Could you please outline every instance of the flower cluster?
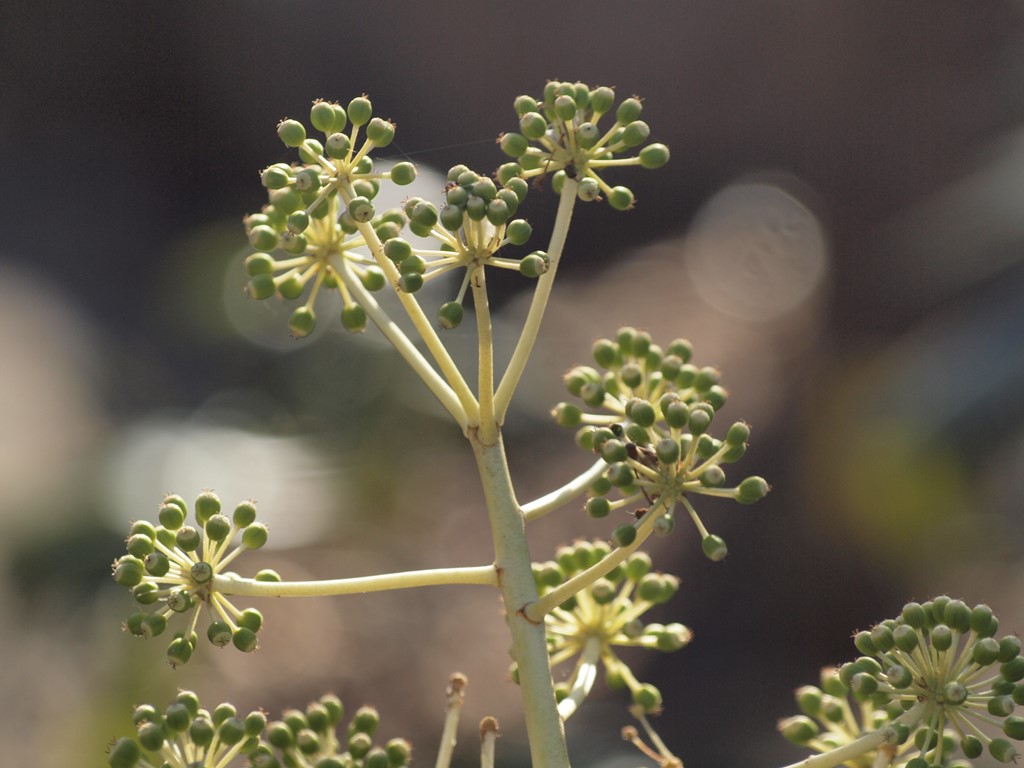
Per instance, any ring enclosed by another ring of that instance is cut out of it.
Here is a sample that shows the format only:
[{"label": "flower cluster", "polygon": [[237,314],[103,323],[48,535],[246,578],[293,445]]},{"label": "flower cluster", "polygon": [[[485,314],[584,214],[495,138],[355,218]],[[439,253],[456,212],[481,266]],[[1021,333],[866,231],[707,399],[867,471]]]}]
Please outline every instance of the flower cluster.
[{"label": "flower cluster", "polygon": [[566,177],[578,181],[577,196],[586,201],[605,199],[618,211],[633,208],[634,198],[632,191],[622,186],[611,187],[600,174],[605,168],[628,165],[638,165],[651,169],[664,165],[669,160],[669,150],[664,144],[649,144],[633,156],[620,157],[645,144],[650,134],[649,125],[640,119],[642,105],[639,98],[631,97],[620,102],[614,113],[614,124],[604,132],[599,126],[601,119],[612,111],[615,100],[614,89],[604,86],[592,89],[585,84],[551,81],[546,86],[540,101],[528,95],[519,96],[514,103],[519,120],[519,132],[504,133],[499,139],[500,148],[516,161],[499,167],[498,177],[502,182],[517,176],[528,178],[552,174],[552,188],[559,193]]},{"label": "flower cluster", "polygon": [[[187,662],[195,650],[200,613],[204,607],[211,620],[206,629],[206,637],[219,648],[230,644],[245,652],[255,651],[263,617],[255,608],[239,609],[223,594],[215,590],[215,579],[241,552],[262,547],[267,539],[267,527],[256,521],[256,507],[252,501],[240,502],[229,517],[221,513],[221,502],[213,492],[205,491],[195,501],[195,526],[186,524],[188,509],[185,501],[177,494],[166,497],[158,512],[159,525],[143,521],[133,522],[127,542],[127,554],[115,561],[112,572],[116,582],[131,589],[134,599],[144,608],[157,606],[154,612],[138,611],[127,618],[124,629],[136,636],[149,638],[162,634],[174,615],[191,615],[184,630],[175,633],[167,652],[169,662],[174,665]],[[256,580],[279,581],[277,573],[267,570],[256,574]]]},{"label": "flower cluster", "polygon": [[[659,710],[662,694],[652,685],[640,682],[615,651],[614,647],[638,647],[670,652],[679,650],[690,642],[692,632],[682,624],[643,623],[642,616],[653,607],[666,602],[676,594],[679,583],[677,577],[652,571],[651,559],[645,552],[634,552],[629,558],[552,610],[545,619],[551,666],[576,658],[575,665],[568,679],[555,688],[561,700],[572,703],[560,705],[564,715],[574,710],[588,693],[596,675],[598,662],[603,666],[608,685],[615,689],[628,688],[635,703],[647,712]],[[534,564],[534,574],[540,596],[546,594],[576,575],[599,564],[612,551],[605,541],[577,541],[573,545],[559,548],[553,561]]]},{"label": "flower cluster", "polygon": [[361,707],[352,717],[343,746],[335,731],[343,719],[344,709],[341,699],[331,694],[325,695],[302,711],[290,710],[283,713],[281,720],[269,723],[264,712],[255,711],[242,718],[231,704],[221,704],[211,712],[201,708],[198,697],[190,691],[181,691],[163,713],[148,704],[134,710],[133,720],[137,728],[137,738],[121,738],[114,742],[108,754],[109,768],[156,768],[160,766],[189,766],[193,768],[220,768],[227,765],[238,755],[246,756],[254,768],[402,768],[410,761],[411,747],[405,739],[393,738],[384,747],[374,746],[373,737],[379,723],[379,714],[371,707]]},{"label": "flower cluster", "polygon": [[121,738],[115,741],[108,753],[109,768],[158,768],[162,766],[195,766],[199,768],[211,768],[228,765],[237,754],[252,756],[257,750],[268,719],[261,711],[254,711],[241,718],[233,705],[222,703],[211,712],[202,708],[196,693],[182,690],[163,712],[150,705],[137,706],[133,713],[133,721],[137,729],[137,738]]},{"label": "flower cluster", "polygon": [[[593,357],[604,373],[588,366],[576,366],[565,375],[566,388],[587,407],[603,412],[588,412],[574,403],[560,403],[552,413],[561,426],[578,427],[577,442],[583,449],[600,454],[609,468],[591,487],[585,510],[593,517],[606,517],[610,512],[639,505],[633,514],[639,522],[645,514],[658,514],[655,531],[664,534],[672,529],[676,504],[685,507],[702,537],[702,550],[712,560],[722,560],[728,551],[720,536],[709,533],[688,498],[691,493],[727,498],[749,505],[765,497],[770,487],[761,477],[751,476],[728,488],[723,465],[735,462],[744,455],[750,430],[744,422],[732,423],[723,439],[713,438],[708,431],[727,398],[716,369],[691,365],[692,347],[687,340],[677,339],[664,349],[653,343],[649,333],[626,327],[619,330],[615,340],[599,339],[593,345]],[[633,542],[637,522],[618,525],[613,536],[620,547]],[[615,489],[620,498],[608,498]]]},{"label": "flower cluster", "polygon": [[[806,686],[796,690],[797,702],[803,714],[780,722],[780,730],[788,740],[824,753],[851,743],[867,733],[888,729],[882,748],[889,749],[895,763],[910,768],[928,768],[935,765],[963,767],[987,751],[998,762],[1014,762],[1019,753],[1010,740],[1024,740],[1024,718],[1012,714],[1017,704],[1024,704],[1024,661],[1019,637],[1008,635],[996,640],[999,624],[988,605],[969,607],[962,601],[943,596],[924,603],[909,602],[898,617],[856,634],[855,645],[865,655],[834,670],[823,671],[821,688]],[[872,766],[876,752],[861,754],[856,765]],[[1002,736],[992,738],[984,729],[1000,729]],[[860,720],[853,715],[850,700],[860,708]]]},{"label": "flower cluster", "polygon": [[[310,122],[324,137],[324,142],[308,137],[303,124],[290,118],[279,123],[277,133],[286,146],[298,149],[301,164],[277,163],[262,171],[261,179],[270,199],[260,212],[246,217],[245,224],[250,245],[258,252],[247,257],[248,293],[259,300],[275,295],[294,301],[310,290],[304,303],[294,311],[289,324],[294,335],[307,336],[315,326],[314,304],[320,290],[337,290],[343,298],[342,324],[348,331],[357,332],[366,328],[366,314],[343,284],[338,270],[346,265],[368,290],[381,289],[387,281],[372,257],[358,250],[369,246],[358,227],[369,222],[381,240],[398,235],[406,221],[399,210],[377,215],[373,202],[384,179],[403,186],[416,179],[415,167],[409,162],[396,163],[389,171],[375,172],[370,151],[391,144],[396,129],[392,123],[372,116],[372,103],[364,96],[350,101],[347,110],[338,104],[317,100],[310,110]],[[271,252],[284,251],[280,258],[271,257]]]},{"label": "flower cluster", "polygon": [[441,306],[438,318],[442,328],[455,328],[463,318],[462,301],[472,275],[478,267],[493,266],[517,271],[528,277],[537,277],[547,269],[547,256],[539,250],[519,259],[496,255],[506,245],[522,246],[529,238],[533,230],[525,219],[511,219],[527,194],[528,185],[522,178],[510,178],[500,189],[492,179],[472,171],[462,164],[448,170],[444,207],[439,211],[434,204],[417,197],[407,199],[404,208],[411,232],[421,237],[431,237],[438,241],[440,249],[430,250],[415,247],[401,237],[395,237],[384,242],[384,252],[395,264],[400,274],[398,289],[411,293],[417,291],[427,281],[457,269],[465,269],[466,273],[456,299]]}]

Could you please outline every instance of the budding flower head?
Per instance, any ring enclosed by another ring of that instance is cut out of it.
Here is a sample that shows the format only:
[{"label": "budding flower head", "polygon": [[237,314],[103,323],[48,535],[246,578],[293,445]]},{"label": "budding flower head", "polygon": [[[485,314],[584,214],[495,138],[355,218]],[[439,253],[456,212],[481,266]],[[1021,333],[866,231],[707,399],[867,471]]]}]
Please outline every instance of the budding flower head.
[{"label": "budding flower head", "polygon": [[[594,485],[585,507],[589,515],[602,517],[618,510],[634,509],[637,519],[648,513],[657,517],[656,533],[667,534],[672,528],[676,508],[682,506],[700,533],[703,554],[715,562],[723,559],[727,552],[725,541],[707,530],[689,499],[694,495],[725,497],[747,505],[762,499],[770,490],[766,480],[757,476],[744,477],[735,486],[728,485],[725,466],[739,460],[745,452],[750,429],[743,421],[726,426],[723,438],[712,437],[719,423],[718,415],[728,396],[717,369],[692,364],[692,344],[681,338],[662,348],[644,331],[627,327],[619,329],[614,338],[599,339],[592,347],[595,366],[576,366],[563,377],[567,390],[582,403],[560,403],[553,411],[556,421],[563,426],[577,428],[577,443],[585,450],[595,452],[608,464],[603,485]],[[620,525],[615,536],[630,534]]]},{"label": "budding flower head", "polygon": [[[516,161],[499,169],[499,177],[515,175],[530,178],[552,174],[552,189],[558,194],[568,178],[578,182],[577,195],[583,201],[606,200],[615,210],[628,210],[634,206],[633,193],[626,187],[609,185],[602,176],[603,171],[611,166],[636,165],[649,169],[659,168],[669,160],[669,149],[663,144],[650,144],[631,154],[647,142],[651,132],[648,124],[640,119],[643,104],[635,97],[624,99],[613,112],[615,96],[613,89],[606,87],[590,88],[587,84],[550,81],[539,99],[524,95],[515,99],[515,110],[519,119],[518,130],[500,135],[498,143],[503,152]],[[599,126],[605,117],[613,121],[611,125]]]},{"label": "budding flower head", "polygon": [[249,244],[257,251],[246,258],[249,296],[259,300],[275,296],[291,302],[306,297],[290,318],[289,327],[296,338],[308,336],[316,326],[316,297],[326,291],[339,293],[343,303],[343,328],[356,333],[366,326],[355,321],[353,307],[359,307],[343,280],[358,280],[369,291],[381,289],[387,282],[367,243],[368,228],[382,241],[399,234],[407,221],[401,211],[378,212],[373,202],[383,182],[406,186],[416,179],[415,167],[409,162],[396,163],[389,171],[375,171],[370,151],[391,144],[395,130],[393,123],[372,116],[372,104],[366,96],[353,99],[347,107],[320,100],[313,103],[309,121],[325,140],[309,138],[301,121],[286,119],[278,125],[278,134],[286,146],[298,149],[299,164],[276,163],[263,171],[260,179],[268,191],[268,203],[258,212],[244,218]]},{"label": "budding flower head", "polygon": [[[680,650],[689,643],[693,633],[682,624],[643,623],[642,617],[648,610],[671,599],[679,591],[678,577],[653,571],[650,557],[644,552],[634,552],[628,558],[549,613],[545,619],[549,651],[552,666],[575,659],[574,670],[567,682],[567,692],[577,691],[578,699],[585,697],[598,665],[603,666],[610,687],[628,688],[635,703],[644,703],[646,712],[660,708],[660,695],[654,687],[637,680],[627,664],[616,654],[615,647],[639,647],[669,652]],[[556,589],[571,578],[599,564],[613,551],[607,542],[581,540],[556,551],[556,560],[533,564],[534,576],[541,596]]]},{"label": "budding flower head", "polygon": [[[892,734],[885,744],[897,754],[893,764],[916,768],[933,765],[958,765],[981,756],[985,750],[998,762],[1013,762],[1018,753],[1010,740],[1024,740],[1024,718],[1014,715],[1015,705],[1024,701],[1024,659],[1019,638],[1009,635],[997,639],[998,623],[988,605],[969,606],[962,601],[940,596],[924,603],[908,602],[899,616],[857,633],[853,642],[863,655],[854,661],[823,672],[821,687],[807,686],[797,690],[797,702],[803,714],[779,724],[787,739],[822,752],[854,741],[865,733],[885,728]],[[873,765],[874,750],[861,756],[857,765]],[[993,725],[1002,732],[1002,736],[991,736]]]},{"label": "budding flower head", "polygon": [[147,638],[163,634],[178,614],[187,617],[185,629],[176,633],[168,646],[168,661],[173,665],[186,663],[191,657],[198,642],[197,628],[202,614],[209,618],[204,634],[211,643],[220,647],[230,644],[245,652],[255,650],[263,616],[254,609],[239,610],[217,587],[216,577],[242,552],[263,547],[267,540],[267,527],[257,521],[254,502],[244,500],[230,513],[223,509],[219,498],[211,491],[203,491],[195,501],[194,512],[195,526],[188,524],[188,505],[179,495],[167,496],[158,512],[158,526],[141,520],[132,525],[127,541],[128,553],[114,562],[113,575],[116,582],[130,589],[141,609],[127,618],[124,628],[135,636]]},{"label": "budding flower head", "polygon": [[[157,768],[164,765],[182,765],[182,754],[188,755],[188,766],[211,766],[226,765],[237,755],[252,757],[259,749],[267,723],[266,716],[258,710],[242,715],[232,705],[225,703],[210,711],[201,707],[198,696],[190,691],[181,691],[163,712],[150,705],[137,706],[132,717],[137,729],[136,738],[121,738],[114,742],[108,753],[108,765],[112,768]],[[155,761],[150,760],[152,755],[160,757]]]}]

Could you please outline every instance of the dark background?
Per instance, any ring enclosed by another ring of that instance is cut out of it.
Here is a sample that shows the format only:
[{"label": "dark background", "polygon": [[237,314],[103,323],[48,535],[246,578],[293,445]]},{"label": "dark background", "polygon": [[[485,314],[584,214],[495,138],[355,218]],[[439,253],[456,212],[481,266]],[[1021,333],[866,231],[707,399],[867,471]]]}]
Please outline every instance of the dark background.
[{"label": "dark background", "polygon": [[[599,205],[578,206],[558,296],[507,436],[522,501],[558,485],[588,461],[545,418],[564,368],[586,359],[591,340],[628,322],[650,328],[664,344],[678,334],[693,338],[700,363],[718,365],[735,399],[727,414],[752,422],[755,434],[742,471],[767,476],[774,492],[754,509],[702,503],[706,523],[731,544],[724,564],[704,561],[688,524],[657,545],[657,566],[680,573],[684,585],[664,620],[681,620],[696,630],[690,649],[636,663],[666,694],[660,733],[690,766],[772,765],[801,757],[773,733],[775,720],[794,712],[790,690],[854,654],[848,634],[895,613],[905,600],[945,592],[992,604],[1010,632],[1022,627],[1020,502],[1024,489],[1024,193],[1024,19],[1013,2],[376,3],[81,4],[9,0],[0,11],[0,225],[0,409],[1,690],[10,707],[0,729],[12,765],[103,764],[103,743],[130,731],[129,706],[145,699],[165,703],[179,686],[195,688],[211,706],[224,698],[277,712],[333,688],[351,705],[371,700],[383,711],[386,733],[414,737],[420,766],[432,762],[448,671],[464,666],[472,678],[458,760],[473,763],[476,719],[495,712],[505,725],[499,762],[524,762],[497,605],[458,590],[271,607],[261,654],[240,659],[210,652],[173,674],[161,664],[162,643],[136,644],[116,630],[131,603],[107,578],[129,518],[150,516],[164,492],[216,487],[229,503],[252,493],[279,512],[297,550],[260,554],[287,577],[299,571],[323,577],[487,561],[487,537],[469,452],[384,349],[328,330],[307,343],[283,338],[283,316],[241,335],[238,317],[270,317],[265,306],[241,304],[242,215],[263,203],[258,171],[289,156],[273,131],[284,115],[305,120],[314,97],[346,101],[364,91],[399,130],[391,153],[442,171],[457,161],[486,172],[505,160],[492,140],[515,126],[512,99],[558,77],[642,95],[653,138],[671,146],[672,161],[657,173],[626,169],[612,179],[635,190],[638,207],[623,215]],[[595,702],[567,724],[577,765],[617,761],[625,703],[599,685]],[[536,527],[535,557],[546,560],[558,542],[608,532],[571,509]],[[524,211],[541,242],[553,218],[553,196],[534,191]],[[514,317],[524,283],[504,279],[497,301]],[[796,218],[796,235],[773,229],[781,209]],[[736,284],[738,304],[713,300],[713,289]],[[789,304],[774,297],[800,285]]]}]

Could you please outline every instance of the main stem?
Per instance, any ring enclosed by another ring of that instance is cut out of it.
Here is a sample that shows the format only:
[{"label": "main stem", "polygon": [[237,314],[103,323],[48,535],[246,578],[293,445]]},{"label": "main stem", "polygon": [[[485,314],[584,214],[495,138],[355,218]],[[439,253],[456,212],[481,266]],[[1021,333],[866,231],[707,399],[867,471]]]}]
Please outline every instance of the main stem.
[{"label": "main stem", "polygon": [[538,599],[526,537],[524,516],[515,498],[500,432],[494,442],[483,443],[477,431],[471,431],[469,435],[481,478],[492,531],[495,554],[495,564],[512,640],[512,653],[517,665],[533,768],[568,768],[569,760],[561,718],[556,704],[543,621],[535,624],[526,618],[522,608]]}]

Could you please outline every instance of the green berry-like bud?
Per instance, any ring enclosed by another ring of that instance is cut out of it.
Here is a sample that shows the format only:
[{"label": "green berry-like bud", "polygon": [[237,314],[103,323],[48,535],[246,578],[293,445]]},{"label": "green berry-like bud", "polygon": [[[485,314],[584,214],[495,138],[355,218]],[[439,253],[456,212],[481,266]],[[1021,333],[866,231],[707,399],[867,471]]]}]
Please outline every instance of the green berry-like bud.
[{"label": "green berry-like bud", "polygon": [[638,119],[642,110],[642,105],[640,100],[635,97],[625,99],[621,102],[616,112],[616,120],[619,125],[627,125]]},{"label": "green berry-like bud", "polygon": [[170,561],[164,553],[159,551],[154,551],[147,555],[143,560],[147,573],[158,578],[167,574],[170,568]]},{"label": "green berry-like bud", "polygon": [[255,632],[246,627],[239,627],[233,634],[231,640],[232,644],[239,650],[247,653],[256,650],[258,643],[258,639]]},{"label": "green berry-like bud", "polygon": [[362,195],[354,198],[348,204],[347,211],[354,221],[360,223],[365,223],[370,221],[375,214],[375,209],[371,201]]},{"label": "green berry-like bud", "polygon": [[221,509],[221,503],[219,497],[211,491],[204,491],[198,495],[195,504],[195,514],[198,522],[203,526],[214,515],[219,513]]},{"label": "green berry-like bud", "polygon": [[255,503],[251,501],[242,501],[235,508],[232,515],[232,522],[241,529],[255,522],[256,514]]},{"label": "green berry-like bud", "polygon": [[399,162],[394,165],[390,172],[390,178],[396,185],[403,186],[410,184],[415,180],[417,175],[415,166],[410,162]]},{"label": "green berry-like bud", "polygon": [[325,143],[325,151],[328,156],[333,159],[343,159],[347,157],[351,148],[351,141],[348,135],[339,131],[328,136]]},{"label": "green berry-like bud", "polygon": [[341,315],[342,326],[350,333],[358,333],[364,331],[367,326],[368,319],[365,311],[362,306],[355,304],[351,304],[343,308]]},{"label": "green berry-like bud", "polygon": [[747,478],[741,482],[737,488],[737,493],[736,498],[740,503],[747,504],[755,503],[766,496],[770,489],[769,485],[763,478],[756,476],[752,476]]},{"label": "green berry-like bud", "polygon": [[973,735],[965,735],[960,742],[960,748],[964,755],[969,759],[976,759],[982,755],[984,748],[982,741],[977,737]]},{"label": "green berry-like bud", "polygon": [[448,329],[454,329],[463,321],[464,311],[462,306],[459,302],[451,301],[442,305],[438,312],[438,322],[441,328]]},{"label": "green berry-like bud", "polygon": [[938,624],[931,630],[930,635],[932,646],[939,651],[946,651],[951,647],[953,637],[952,632],[948,626],[944,624]]},{"label": "green berry-like bud", "polygon": [[620,135],[619,139],[626,147],[636,147],[646,142],[649,137],[650,131],[649,127],[644,121],[636,120],[627,125]]},{"label": "green berry-like bud", "polygon": [[231,523],[226,516],[218,513],[211,516],[207,521],[204,527],[207,535],[212,541],[220,542],[224,540],[231,532],[232,527]]},{"label": "green berry-like bud", "polygon": [[207,639],[214,645],[218,647],[223,647],[230,643],[232,639],[232,632],[229,625],[222,621],[213,621],[207,629]]},{"label": "green berry-like bud", "polygon": [[273,190],[286,188],[291,180],[290,168],[286,165],[282,164],[275,164],[264,170],[261,175],[261,183],[267,188]]},{"label": "green berry-like bud", "polygon": [[1016,706],[1010,695],[1004,695],[1002,696],[996,696],[988,700],[987,705],[987,709],[990,714],[997,717],[1005,717],[1011,714]]},{"label": "green berry-like bud", "polygon": [[788,741],[799,746],[804,746],[818,735],[819,729],[818,725],[812,720],[805,716],[795,716],[779,722],[778,727],[779,731]]},{"label": "green berry-like bud", "polygon": [[112,768],[134,768],[142,758],[141,749],[137,742],[132,739],[126,738],[119,738],[110,749],[108,755],[108,765]]},{"label": "green berry-like bud", "polygon": [[128,555],[124,555],[115,564],[113,576],[115,581],[122,586],[133,587],[140,583],[145,574],[145,570],[143,561],[136,557]]},{"label": "green berry-like bud", "polygon": [[614,210],[625,211],[631,209],[634,204],[634,197],[632,191],[623,186],[615,186],[611,191],[607,198],[609,204]]},{"label": "green berry-like bud", "polygon": [[629,524],[621,524],[615,528],[612,534],[612,540],[617,547],[624,547],[628,546],[634,542],[636,538],[636,530],[634,526]]},{"label": "green berry-like bud", "polygon": [[727,554],[727,546],[725,540],[715,534],[710,534],[703,538],[701,544],[702,550],[706,557],[715,562],[723,560]]},{"label": "green berry-like bud", "polygon": [[972,650],[972,660],[980,666],[987,666],[993,663],[997,660],[999,653],[999,645],[998,641],[990,637],[978,639]]},{"label": "green berry-like bud", "polygon": [[[392,143],[395,133],[395,126],[390,122],[383,119],[379,118],[373,118],[367,123],[366,132],[367,139],[371,141],[378,147],[385,147]],[[351,109],[349,113],[351,116]]]},{"label": "green berry-like bud", "polygon": [[584,507],[586,512],[591,518],[602,518],[607,516],[610,512],[610,502],[604,497],[589,498]]},{"label": "green berry-like bud", "polygon": [[462,226],[464,218],[464,210],[458,206],[451,204],[440,210],[439,218],[441,225],[450,232],[457,232]]},{"label": "green berry-like bud", "polygon": [[301,146],[306,139],[306,132],[304,126],[298,121],[291,119],[285,119],[280,122],[277,127],[277,133],[279,137],[286,146],[294,148]]},{"label": "green berry-like bud", "polygon": [[279,242],[279,238],[277,233],[272,227],[265,225],[258,225],[249,230],[248,235],[248,239],[252,247],[260,251],[270,251],[277,247]]},{"label": "green berry-like bud", "polygon": [[662,697],[659,690],[655,686],[648,684],[644,684],[633,691],[632,697],[635,704],[639,706],[644,711],[648,713],[653,713],[660,709],[662,701]]},{"label": "green berry-like bud", "polygon": [[588,202],[592,202],[599,199],[601,195],[601,190],[597,180],[587,177],[579,181],[577,188],[577,196],[581,201]]},{"label": "green berry-like bud", "polygon": [[655,169],[664,165],[668,162],[670,155],[668,147],[663,144],[658,143],[649,145],[640,150],[639,157],[641,166],[646,169]]},{"label": "green berry-like bud", "polygon": [[522,245],[528,241],[532,233],[532,226],[525,220],[519,218],[508,223],[505,231],[505,235],[509,242],[515,245]]},{"label": "green berry-like bud", "polygon": [[380,721],[379,714],[375,708],[368,706],[363,706],[356,711],[353,717],[350,727],[354,732],[361,732],[371,736],[375,733]]},{"label": "green berry-like bud", "polygon": [[1002,638],[999,642],[999,649],[998,661],[1003,663],[1011,661],[1021,653],[1022,647],[1020,638],[1010,635]]},{"label": "green berry-like bud", "polygon": [[901,614],[902,619],[909,626],[915,629],[920,629],[926,624],[926,614],[922,606],[918,603],[914,602],[909,602],[903,608]]},{"label": "green berry-like bud", "polygon": [[1016,762],[1018,751],[1010,742],[1004,739],[998,738],[992,740],[988,746],[990,755],[998,761],[1004,763]]},{"label": "green berry-like bud", "polygon": [[254,523],[246,528],[242,534],[242,544],[248,549],[258,549],[265,545],[268,538],[268,531],[265,525],[258,523]]},{"label": "green berry-like bud", "polygon": [[508,156],[514,158],[519,158],[523,156],[529,147],[528,139],[520,133],[509,132],[501,135],[498,142],[501,149]]},{"label": "green berry-like bud", "polygon": [[918,645],[918,637],[916,631],[909,625],[905,624],[899,626],[893,630],[893,637],[896,647],[907,653],[912,652]]},{"label": "green berry-like bud", "polygon": [[1017,682],[1024,679],[1024,657],[1018,656],[1000,665],[1000,673],[1004,679],[1010,682]]},{"label": "green berry-like bud", "polygon": [[365,95],[351,100],[347,110],[347,118],[353,125],[360,126],[364,125],[370,120],[372,113],[372,105],[370,100]]},{"label": "green berry-like bud", "polygon": [[193,648],[190,642],[184,637],[177,637],[169,644],[167,652],[167,658],[170,664],[174,666],[187,663],[193,653]]},{"label": "green berry-like bud", "polygon": [[531,278],[536,278],[543,274],[547,271],[549,262],[547,254],[541,251],[536,251],[523,258],[520,262],[520,273],[526,277]]},{"label": "green berry-like bud", "polygon": [[528,139],[533,140],[537,140],[543,137],[547,131],[548,127],[547,120],[540,114],[534,111],[525,113],[520,117],[519,124],[521,133]]}]

